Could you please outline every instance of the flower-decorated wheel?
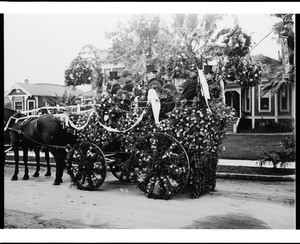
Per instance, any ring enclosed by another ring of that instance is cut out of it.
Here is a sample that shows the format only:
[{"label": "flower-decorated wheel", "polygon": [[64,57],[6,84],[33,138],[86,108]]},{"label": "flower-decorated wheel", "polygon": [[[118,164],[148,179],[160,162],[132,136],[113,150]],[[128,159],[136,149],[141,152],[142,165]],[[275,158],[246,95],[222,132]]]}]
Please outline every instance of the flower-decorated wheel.
[{"label": "flower-decorated wheel", "polygon": [[112,173],[115,177],[121,181],[126,182],[131,182],[133,181],[134,169],[133,163],[132,158],[133,160],[133,155],[129,153],[123,152],[125,153],[116,153],[114,159],[115,157],[115,161],[114,162],[109,164],[110,169]]},{"label": "flower-decorated wheel", "polygon": [[143,191],[148,196],[146,197],[161,199],[169,199],[185,187],[189,179],[190,167],[188,156],[185,150],[178,140],[168,134],[160,133],[153,133],[141,138],[137,141],[134,153],[135,171],[135,181],[139,189]]},{"label": "flower-decorated wheel", "polygon": [[105,179],[107,170],[105,157],[102,151],[98,146],[93,143],[89,142],[83,142],[76,144],[68,153],[69,165],[71,161],[73,166],[69,166],[68,172],[71,177],[72,185],[75,185],[78,189],[85,190],[90,190],[90,191],[98,189],[103,183]]}]

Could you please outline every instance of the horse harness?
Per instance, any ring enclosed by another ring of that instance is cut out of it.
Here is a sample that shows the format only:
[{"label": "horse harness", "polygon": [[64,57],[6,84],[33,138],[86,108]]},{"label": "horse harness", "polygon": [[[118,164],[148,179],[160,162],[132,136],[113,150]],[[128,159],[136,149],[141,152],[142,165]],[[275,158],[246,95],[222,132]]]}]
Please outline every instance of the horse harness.
[{"label": "horse harness", "polygon": [[[4,129],[4,132],[8,129],[12,131],[16,132],[23,135],[27,138],[33,142],[42,146],[58,148],[61,148],[66,149],[67,147],[65,146],[53,145],[41,143],[33,139],[25,133],[22,130],[22,126],[26,125],[29,121],[31,121],[37,117],[25,117],[17,118],[13,116],[15,116],[20,112],[16,112],[10,117]],[[14,119],[16,124],[20,119],[24,119],[24,122],[23,120],[20,126],[20,129],[18,130],[11,127],[9,127],[9,126],[11,119]]]}]

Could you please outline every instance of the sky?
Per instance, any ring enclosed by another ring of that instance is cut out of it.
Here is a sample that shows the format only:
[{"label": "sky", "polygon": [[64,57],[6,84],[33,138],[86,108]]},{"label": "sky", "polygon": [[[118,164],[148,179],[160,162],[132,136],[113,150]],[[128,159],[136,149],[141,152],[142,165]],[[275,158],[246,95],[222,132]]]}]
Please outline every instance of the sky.
[{"label": "sky", "polygon": [[[109,42],[105,37],[105,32],[115,30],[118,22],[123,22],[128,20],[132,16],[130,11],[120,13],[111,11],[106,14],[102,12],[98,13],[85,13],[84,11],[75,13],[52,13],[38,12],[28,13],[19,13],[5,13],[4,18],[4,90],[8,89],[18,82],[24,82],[25,78],[31,83],[51,83],[64,85],[64,72],[71,62],[78,54],[82,47],[87,44],[91,44],[100,49],[109,47]],[[246,33],[251,35],[254,42],[258,43],[263,37],[269,33],[273,25],[277,20],[268,14],[246,14],[232,13],[237,16],[241,27]],[[274,39],[275,35],[272,33],[250,53],[253,55],[262,54],[277,59],[280,47]],[[232,16],[228,15],[223,22],[224,25],[232,25]],[[172,12],[167,11],[165,16],[170,20]],[[86,86],[83,90],[90,90]]]}]

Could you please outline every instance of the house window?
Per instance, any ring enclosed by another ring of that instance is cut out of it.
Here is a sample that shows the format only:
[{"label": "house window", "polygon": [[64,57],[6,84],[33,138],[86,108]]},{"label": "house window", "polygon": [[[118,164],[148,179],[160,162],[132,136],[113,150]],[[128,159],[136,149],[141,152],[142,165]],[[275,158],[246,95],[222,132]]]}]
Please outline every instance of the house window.
[{"label": "house window", "polygon": [[250,112],[250,101],[251,103],[250,99],[251,95],[250,96],[251,92],[250,94],[250,88],[248,87],[249,88],[245,88],[245,112]]},{"label": "house window", "polygon": [[270,92],[267,93],[263,96],[260,95],[261,91],[263,88],[263,87],[261,84],[258,88],[259,99],[258,102],[259,108],[259,112],[271,112],[271,96]]},{"label": "house window", "polygon": [[23,102],[14,102],[14,109],[17,111],[23,111]]},{"label": "house window", "polygon": [[289,95],[289,89],[288,91],[287,87],[283,87],[280,91],[280,111],[285,112],[289,111],[289,105],[288,101]]}]

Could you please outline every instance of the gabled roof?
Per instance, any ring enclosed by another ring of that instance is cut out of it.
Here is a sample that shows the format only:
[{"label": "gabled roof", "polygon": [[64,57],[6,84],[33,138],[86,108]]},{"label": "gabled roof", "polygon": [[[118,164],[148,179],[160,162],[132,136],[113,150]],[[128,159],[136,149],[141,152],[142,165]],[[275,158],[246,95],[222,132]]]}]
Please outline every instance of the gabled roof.
[{"label": "gabled roof", "polygon": [[275,70],[281,69],[283,66],[283,64],[279,61],[263,55],[261,54],[252,56],[251,57],[254,62],[260,62],[262,66],[263,72],[262,78],[268,76],[273,73],[277,71]]},{"label": "gabled roof", "polygon": [[118,63],[118,61],[116,61],[110,53],[108,49],[101,49],[103,50],[98,50],[97,53],[97,55],[99,59],[100,60],[105,63]]},{"label": "gabled roof", "polygon": [[31,84],[23,83],[16,83],[13,88],[10,89],[10,93],[14,88],[19,88],[23,90],[28,94],[35,96],[56,96],[55,94],[62,97],[66,90],[68,94],[69,93],[76,95],[80,95],[83,91],[79,89],[73,90],[72,88],[61,85],[56,84],[42,83]]}]

